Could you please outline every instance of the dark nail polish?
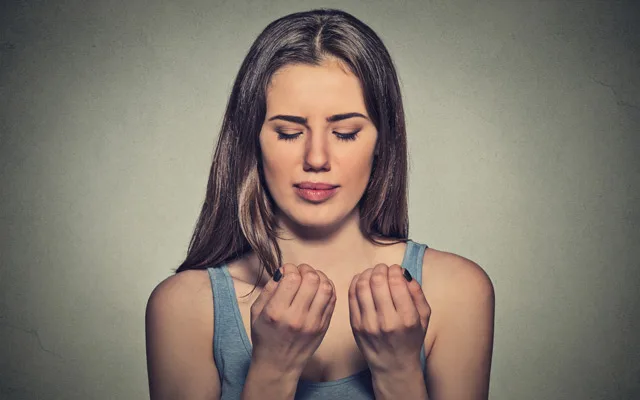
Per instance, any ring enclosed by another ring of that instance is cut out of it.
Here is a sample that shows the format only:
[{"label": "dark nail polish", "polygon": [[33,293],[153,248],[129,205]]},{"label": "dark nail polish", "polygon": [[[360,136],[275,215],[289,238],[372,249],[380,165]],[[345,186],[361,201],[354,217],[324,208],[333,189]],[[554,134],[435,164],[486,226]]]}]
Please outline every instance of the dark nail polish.
[{"label": "dark nail polish", "polygon": [[412,281],[412,279],[413,279],[411,275],[407,269],[405,269],[403,274],[405,278],[408,282]]},{"label": "dark nail polish", "polygon": [[278,282],[282,277],[282,274],[280,270],[278,268],[273,275],[273,277],[274,281]]}]

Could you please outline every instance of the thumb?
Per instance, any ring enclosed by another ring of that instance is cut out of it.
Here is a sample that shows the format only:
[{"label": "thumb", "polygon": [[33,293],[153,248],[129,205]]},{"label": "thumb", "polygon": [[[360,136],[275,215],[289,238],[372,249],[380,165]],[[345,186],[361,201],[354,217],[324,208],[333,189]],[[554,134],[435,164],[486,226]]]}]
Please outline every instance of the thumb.
[{"label": "thumb", "polygon": [[423,288],[417,282],[414,278],[413,280],[407,283],[407,288],[410,294],[417,311],[420,316],[421,320],[426,322],[428,324],[429,319],[431,314],[431,308],[426,298]]},{"label": "thumb", "polygon": [[274,272],[274,276],[266,283],[259,295],[253,303],[251,307],[251,311],[252,319],[260,314],[265,305],[272,296],[279,284],[278,281],[283,277],[284,273],[285,266],[283,265]]}]

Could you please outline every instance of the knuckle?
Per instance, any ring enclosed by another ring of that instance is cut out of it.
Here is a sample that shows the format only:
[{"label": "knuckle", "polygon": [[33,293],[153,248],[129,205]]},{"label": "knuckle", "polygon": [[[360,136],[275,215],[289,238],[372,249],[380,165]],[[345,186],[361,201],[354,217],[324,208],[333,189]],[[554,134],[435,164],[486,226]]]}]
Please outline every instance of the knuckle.
[{"label": "knuckle", "polygon": [[303,276],[303,280],[305,280],[311,283],[312,283],[316,284],[320,282],[320,276],[314,271],[308,271],[310,272],[305,272]]},{"label": "knuckle", "polygon": [[380,328],[373,326],[367,326],[365,325],[362,330],[363,330],[363,333],[370,336],[377,336],[381,334]]},{"label": "knuckle", "polygon": [[388,281],[390,286],[397,286],[405,284],[406,280],[402,275],[398,276],[389,276]]},{"label": "knuckle", "polygon": [[381,274],[376,273],[371,276],[371,284],[377,287],[385,285],[387,280],[385,276]]},{"label": "knuckle", "polygon": [[284,276],[285,275],[291,273],[296,273],[297,271],[297,267],[295,264],[289,263],[285,263],[284,265],[283,263],[281,270]]},{"label": "knuckle", "polygon": [[266,322],[272,324],[276,323],[279,321],[280,317],[279,313],[275,312],[272,308],[268,307],[264,307],[266,308],[263,311],[263,317]]},{"label": "knuckle", "polygon": [[303,335],[311,336],[315,335],[319,333],[320,329],[318,326],[312,325],[308,325],[300,328],[299,333]]},{"label": "knuckle", "polygon": [[363,281],[360,281],[356,282],[356,291],[361,292],[365,292],[371,290],[371,286],[369,286],[369,281],[361,280]]},{"label": "knuckle", "polygon": [[318,289],[318,292],[322,293],[320,294],[325,294],[329,295],[333,294],[333,287],[329,282],[325,281],[321,283]]},{"label": "knuckle", "polygon": [[302,279],[300,275],[296,273],[286,273],[282,279],[283,282],[287,282],[290,284],[299,284],[301,280]]},{"label": "knuckle", "polygon": [[302,332],[304,328],[303,321],[302,321],[298,319],[292,321],[288,324],[288,328],[292,331],[297,333],[301,333]]},{"label": "knuckle", "polygon": [[403,328],[407,329],[412,328],[420,324],[420,322],[419,318],[411,317],[409,318],[407,318],[403,319]]},{"label": "knuckle", "polygon": [[356,289],[360,291],[369,289],[369,282],[365,280],[358,280],[356,283]]},{"label": "knuckle", "polygon": [[379,327],[380,334],[384,335],[388,335],[392,334],[395,330],[395,328],[390,324],[381,324],[380,329]]}]

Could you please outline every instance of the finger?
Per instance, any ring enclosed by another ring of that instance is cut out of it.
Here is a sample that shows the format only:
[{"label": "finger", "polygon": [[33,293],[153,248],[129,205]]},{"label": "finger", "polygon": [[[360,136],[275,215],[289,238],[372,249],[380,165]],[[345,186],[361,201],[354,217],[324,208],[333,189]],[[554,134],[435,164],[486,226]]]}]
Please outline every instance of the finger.
[{"label": "finger", "polygon": [[356,294],[361,316],[362,328],[371,333],[377,333],[379,329],[377,311],[376,311],[372,295],[370,280],[373,269],[370,268],[361,273],[356,284]]},{"label": "finger", "polygon": [[317,293],[320,282],[320,276],[316,271],[316,270],[307,264],[301,264],[297,267],[301,277],[300,285],[291,305],[291,311],[295,313],[301,313],[306,316],[309,312],[313,300]]},{"label": "finger", "polygon": [[333,313],[335,308],[336,300],[337,298],[335,292],[335,288],[333,296],[329,299],[329,301],[323,311],[322,318],[322,326],[327,329],[329,327]]},{"label": "finger", "polygon": [[283,275],[271,297],[270,297],[264,307],[272,307],[276,310],[282,310],[283,312],[289,308],[297,292],[301,282],[301,277],[296,265],[288,263],[283,266]]},{"label": "finger", "polygon": [[[258,296],[254,301],[251,306],[251,310],[254,315],[259,315],[264,307],[264,306],[272,296],[279,284],[279,282],[276,282],[273,278],[269,279],[260,292]],[[285,264],[276,270],[282,274],[285,268]]]},{"label": "finger", "polygon": [[356,284],[359,278],[360,274],[356,274],[352,279],[349,287],[348,294],[349,311],[350,317],[350,321],[352,328],[361,329],[362,318],[357,297]]},{"label": "finger", "polygon": [[333,283],[322,271],[316,270],[316,272],[320,277],[320,283],[315,296],[309,308],[309,316],[315,319],[323,317],[330,302],[336,295]]},{"label": "finger", "polygon": [[422,287],[414,280],[407,283],[407,288],[411,296],[421,320],[426,324],[428,324],[431,312],[430,306],[427,300]]},{"label": "finger", "polygon": [[412,296],[408,288],[408,283],[403,275],[403,268],[395,263],[389,269],[389,287],[392,299],[398,314],[402,316],[403,320],[409,320],[416,319],[420,316],[417,310]]},{"label": "finger", "polygon": [[385,264],[377,264],[374,268],[370,279],[371,291],[374,304],[377,314],[379,325],[393,323],[397,313],[391,294],[389,286],[389,281],[388,277],[389,271],[389,267]]}]

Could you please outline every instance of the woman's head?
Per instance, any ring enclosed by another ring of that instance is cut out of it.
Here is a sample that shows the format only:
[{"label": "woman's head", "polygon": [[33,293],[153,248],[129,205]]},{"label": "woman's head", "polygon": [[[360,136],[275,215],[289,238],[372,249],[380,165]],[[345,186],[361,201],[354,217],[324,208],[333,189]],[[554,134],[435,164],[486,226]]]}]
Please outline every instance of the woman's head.
[{"label": "woman's head", "polygon": [[[253,249],[271,274],[280,265],[280,252],[275,240],[283,223],[292,228],[310,231],[328,229],[353,212],[358,213],[362,233],[374,242],[377,236],[406,239],[408,232],[406,188],[407,170],[406,140],[403,109],[397,76],[391,59],[381,40],[369,27],[351,15],[339,10],[321,9],[287,15],[269,24],[252,45],[240,68],[232,89],[211,168],[205,202],[191,242],[187,259],[176,271],[215,265]],[[318,205],[302,199],[293,186],[305,181],[340,185],[332,198]],[[362,115],[341,119],[340,115],[353,113]],[[294,138],[283,135],[302,133]]]},{"label": "woman's head", "polygon": [[[340,60],[328,57],[320,65],[300,64],[290,64],[280,68],[271,78],[266,92],[266,114],[259,135],[260,160],[262,173],[267,190],[273,200],[273,207],[277,217],[277,224],[300,235],[320,235],[338,225],[349,215],[359,211],[357,206],[368,184],[373,163],[378,131],[368,115],[359,81]],[[315,193],[304,193],[308,183],[325,183],[336,187],[330,197],[312,197]]]}]

